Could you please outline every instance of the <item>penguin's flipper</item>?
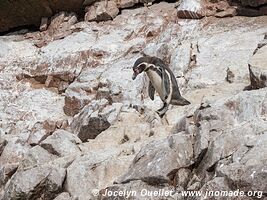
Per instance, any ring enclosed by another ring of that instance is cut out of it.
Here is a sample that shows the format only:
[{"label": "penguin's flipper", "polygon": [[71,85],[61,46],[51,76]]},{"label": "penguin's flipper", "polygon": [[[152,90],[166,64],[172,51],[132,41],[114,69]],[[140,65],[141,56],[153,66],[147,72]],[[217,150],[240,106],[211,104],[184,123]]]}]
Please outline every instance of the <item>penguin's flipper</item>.
[{"label": "penguin's flipper", "polygon": [[165,100],[167,99],[170,92],[170,80],[168,75],[165,70],[162,70],[162,89]]},{"label": "penguin's flipper", "polygon": [[154,86],[153,86],[151,81],[149,81],[148,92],[149,96],[151,100],[154,100],[155,89]]}]

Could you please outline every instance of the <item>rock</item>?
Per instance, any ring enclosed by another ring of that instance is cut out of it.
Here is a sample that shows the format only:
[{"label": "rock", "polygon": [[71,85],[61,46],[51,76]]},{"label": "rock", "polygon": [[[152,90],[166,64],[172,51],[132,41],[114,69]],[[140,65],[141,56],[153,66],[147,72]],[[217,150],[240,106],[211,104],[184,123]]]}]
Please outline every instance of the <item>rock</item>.
[{"label": "rock", "polygon": [[267,15],[267,5],[263,6],[262,7],[261,5],[260,10],[261,15]]},{"label": "rock", "polygon": [[225,80],[230,83],[233,83],[234,81],[235,76],[233,72],[228,68],[227,67],[227,72],[226,70],[227,74]]},{"label": "rock", "polygon": [[265,0],[256,1],[248,0],[243,0],[239,1],[231,2],[234,3],[236,5],[237,9],[237,14],[243,16],[248,16],[252,17],[266,15],[266,7],[267,1]]},{"label": "rock", "polygon": [[10,164],[2,165],[0,168],[0,187],[1,189],[12,176],[16,171],[18,169],[18,165],[17,163],[15,164]]},{"label": "rock", "polygon": [[[51,18],[51,21],[46,31],[44,30],[47,26],[47,22],[45,21],[40,22],[45,24],[41,24],[40,30],[44,32],[38,33],[30,33],[26,34],[25,38],[34,38],[35,40],[35,46],[39,48],[45,46],[50,42],[56,40],[61,39],[71,34],[72,32],[71,28],[78,20],[76,14],[72,12],[68,13],[69,12],[59,12]],[[46,37],[43,36],[47,35],[46,36]]]},{"label": "rock", "polygon": [[[230,68],[232,72],[235,76],[234,83],[244,83],[248,76],[247,68],[243,66],[247,66],[250,55],[252,54],[260,40],[262,40],[263,34],[259,33],[259,37],[254,35],[254,31],[249,32],[241,36],[249,39],[251,41],[246,40],[246,41],[238,39],[239,37],[232,35],[224,39],[230,43],[225,43],[224,47],[220,47],[214,43],[218,38],[223,39],[221,38],[225,36],[223,34],[219,34],[213,37],[210,37],[199,39],[196,46],[192,45],[193,49],[196,53],[196,67],[192,68],[186,67],[190,72],[190,78],[185,73],[184,77],[187,81],[187,86],[191,88],[204,88],[208,85],[214,85],[219,84],[225,82],[225,76],[221,76],[218,74],[226,74],[227,69]],[[234,54],[228,53],[234,51],[239,51],[242,45],[243,53],[239,52],[241,57],[237,58],[232,55]],[[227,57],[226,61],[222,63],[218,63],[218,56]],[[215,45],[213,50],[211,53],[207,48],[211,45]],[[238,42],[240,46],[238,48],[231,45],[234,42]],[[233,20],[233,18],[225,18],[223,19],[217,19],[224,21],[224,20],[229,21]],[[237,63],[233,65],[232,60],[235,60],[238,59]],[[230,91],[233,86],[229,87],[226,91]],[[206,62],[207,60],[208,56],[210,63]],[[203,73],[202,73],[205,68],[207,70]],[[216,70],[213,69],[216,64]],[[227,88],[226,84],[223,88]],[[236,31],[232,30],[233,34]],[[189,45],[184,45],[186,48]],[[229,95],[234,94],[230,92]],[[189,49],[186,51],[190,51],[190,47]],[[202,95],[206,96],[205,94]]]},{"label": "rock", "polygon": [[151,185],[157,185],[167,183],[174,178],[175,173],[177,172],[179,168],[188,166],[192,163],[189,162],[193,155],[193,151],[191,141],[188,137],[181,132],[180,134],[176,134],[171,136],[166,139],[158,141],[152,142],[143,147],[136,156],[127,173],[120,178],[118,182],[121,183],[126,183],[133,180],[141,180]]},{"label": "rock", "polygon": [[221,165],[217,170],[220,175],[225,177],[229,180],[231,184],[235,183],[238,184],[238,187],[240,190],[247,191],[251,189],[257,191],[265,191],[267,186],[263,183],[266,179],[266,171],[265,167],[266,163],[266,159],[265,156],[267,151],[266,144],[266,140],[267,138],[264,133],[263,135],[258,135],[254,136],[252,140],[250,140],[248,145],[251,146],[247,152],[236,162],[231,163],[228,165]]},{"label": "rock", "polygon": [[80,130],[77,135],[83,142],[87,141],[89,139],[93,139],[103,131],[110,127],[110,123],[104,118],[100,117],[91,117],[88,119],[88,123],[83,125],[80,129]]},{"label": "rock", "polygon": [[[64,109],[65,114],[69,116],[73,116],[79,113],[82,109],[86,105],[95,99],[96,99],[98,89],[106,86],[106,84],[102,82],[97,79],[95,79],[96,76],[100,76],[103,71],[103,69],[98,68],[94,69],[90,68],[90,69],[83,70],[77,79],[71,84],[70,85],[65,92],[65,104],[63,109]],[[104,52],[95,52],[95,54],[104,54]],[[90,56],[91,55],[86,55],[86,61]],[[96,64],[96,61],[91,61],[95,64]]]},{"label": "rock", "polygon": [[96,3],[92,6],[86,8],[87,11],[85,15],[85,21],[105,21],[113,19],[118,15],[119,11],[119,10],[115,2],[113,1],[102,1]]},{"label": "rock", "polygon": [[3,200],[15,199],[19,198],[27,200],[34,199],[42,197],[44,199],[53,199],[56,195],[58,193],[62,190],[62,185],[66,174],[65,169],[60,168],[56,168],[52,166],[46,165],[48,166],[39,166],[16,172],[12,177],[6,186],[4,195]]},{"label": "rock", "polygon": [[53,134],[46,139],[40,143],[41,147],[42,147],[52,154],[59,156],[67,156],[71,154],[76,154],[80,153],[80,150],[77,144],[81,143],[80,139],[75,135],[71,133],[64,130],[56,130]]},{"label": "rock", "polygon": [[[209,181],[203,185],[203,187],[199,190],[202,191],[202,195],[200,199],[204,199],[208,197],[211,198],[216,197],[216,199],[224,200],[225,198],[226,197],[222,195],[218,195],[214,192],[217,191],[230,191],[231,189],[228,185],[226,178],[222,177],[215,177],[215,178],[210,181]],[[194,198],[190,198],[188,199],[192,199]],[[207,194],[206,192],[207,190]]]},{"label": "rock", "polygon": [[[0,132],[8,142],[0,158],[1,200],[7,188],[11,192],[13,179],[19,176],[27,180],[21,173],[34,168],[49,166],[53,168],[67,170],[63,188],[48,195],[42,188],[53,188],[46,182],[46,168],[37,173],[45,183],[33,184],[34,192],[29,192],[21,199],[46,199],[52,199],[64,192],[70,193],[71,198],[86,199],[96,199],[91,190],[110,188],[114,191],[118,189],[136,190],[140,191],[144,188],[155,191],[162,189],[170,190],[174,186],[179,195],[174,197],[132,197],[136,199],[183,199],[180,192],[184,190],[198,190],[208,188],[229,186],[232,190],[240,185],[245,190],[264,189],[266,178],[265,169],[266,163],[265,142],[267,101],[265,88],[254,91],[242,91],[248,81],[247,65],[249,60],[264,47],[264,43],[260,44],[266,32],[266,17],[230,17],[224,18],[208,17],[198,20],[181,20],[172,14],[177,11],[174,3],[161,2],[150,6],[131,9],[122,9],[120,14],[111,21],[105,22],[80,22],[75,24],[75,16],[67,13],[56,16],[50,30],[23,35],[16,35],[0,37],[0,69],[1,73],[0,96],[5,101],[0,101],[1,118],[0,123]],[[141,74],[136,81],[132,81],[132,65],[143,53],[152,54],[163,58],[171,67],[178,82],[182,94],[193,103],[188,107],[170,106],[165,118],[159,119],[154,112],[161,106],[161,100],[155,94],[155,101],[151,101],[147,95],[145,77]],[[80,131],[89,129],[89,124],[91,118],[108,121],[111,126],[83,143],[76,138]],[[232,6],[216,1],[216,3],[202,4],[208,15],[226,11]],[[63,128],[71,132],[58,134],[55,130]],[[38,40],[47,44],[39,48],[35,46]],[[48,129],[43,126],[46,120],[51,122]],[[55,28],[64,24],[63,33]],[[35,172],[28,173],[32,176],[39,178]],[[31,185],[24,181],[23,187]],[[195,4],[188,1],[187,5],[191,6]],[[227,186],[222,180],[227,180]]]},{"label": "rock", "polygon": [[16,138],[12,138],[12,140],[9,140],[4,149],[2,152],[0,159],[0,166],[3,166],[7,164],[17,164],[21,162],[24,156],[28,151],[30,148],[30,146],[25,142],[20,139]]},{"label": "rock", "polygon": [[72,200],[72,199],[69,193],[65,192],[63,192],[57,196],[54,200]]},{"label": "rock", "polygon": [[140,1],[138,0],[120,0],[118,3],[118,8],[128,8],[132,7]]},{"label": "rock", "polygon": [[46,17],[42,17],[41,22],[39,29],[40,31],[44,31],[47,30],[48,26],[48,18]]},{"label": "rock", "polygon": [[[262,157],[265,153],[265,146],[256,141],[265,141],[264,131],[267,125],[262,122],[266,119],[266,113],[260,110],[265,110],[266,95],[266,91],[262,90],[254,91],[252,96],[247,92],[241,92],[237,95],[215,103],[217,105],[210,104],[209,107],[202,108],[194,114],[195,122],[198,128],[196,134],[196,140],[194,144],[195,162],[196,173],[200,181],[207,182],[211,180],[213,176],[224,177],[228,180],[233,177],[230,182],[226,184],[227,187],[241,189],[239,184],[244,185],[245,190],[253,187],[258,188],[254,190],[264,190],[260,185],[265,177],[264,172],[257,175],[257,184],[248,178],[251,173],[256,170],[257,172],[261,170],[262,162],[265,162]],[[254,166],[250,152],[253,153],[251,148],[255,148],[255,152],[258,145],[261,146],[261,152],[256,159],[257,161]],[[248,157],[252,164],[242,162],[243,157]],[[241,174],[243,174],[245,178],[240,178]],[[224,108],[218,105],[227,106]],[[248,183],[252,184],[249,186],[246,184]],[[218,106],[219,110],[215,109]],[[238,188],[234,185],[237,184]],[[260,108],[262,106],[265,108]]]},{"label": "rock", "polygon": [[37,131],[35,132],[31,132],[31,136],[30,134],[29,139],[28,141],[30,145],[36,145],[38,144],[43,140],[50,135],[49,133],[48,135],[46,131],[42,129],[42,130]]},{"label": "rock", "polygon": [[[94,195],[91,193],[95,189],[104,188],[112,184],[119,175],[127,170],[128,167],[133,158],[132,156],[117,156],[121,153],[117,149],[113,148],[101,149],[103,150],[91,151],[87,152],[86,154],[75,159],[71,165],[67,169],[67,176],[65,186],[65,191],[69,192],[71,196],[75,199],[76,198],[83,200],[90,199],[94,199]],[[105,179],[102,178],[105,177]],[[83,185],[83,187],[80,186]]]},{"label": "rock", "polygon": [[150,7],[155,0],[140,0],[140,3],[143,3],[146,7],[146,5],[150,5]]},{"label": "rock", "polygon": [[201,187],[201,183],[200,182],[197,182],[193,183],[194,184],[188,186],[187,189],[187,190],[192,191],[198,191]]},{"label": "rock", "polygon": [[177,15],[179,18],[190,19],[199,19],[204,17],[205,15],[203,8],[204,6],[204,1],[200,0],[196,0],[192,1],[182,0],[178,8],[177,9]]},{"label": "rock", "polygon": [[198,0],[190,1],[186,0],[182,0],[180,4],[177,9],[177,15],[179,18],[186,19],[200,19],[206,16],[211,16],[215,15],[217,17],[228,17],[235,16],[236,14],[236,10],[233,6],[232,8],[227,1],[214,1]]},{"label": "rock", "polygon": [[[82,5],[84,0],[78,0],[72,1],[68,0],[63,3],[61,2],[57,2],[53,4],[52,4],[48,1],[38,1],[34,3],[29,6],[25,6],[24,2],[10,2],[6,1],[1,3],[0,8],[1,6],[0,14],[1,12],[0,18],[2,19],[0,22],[1,26],[0,27],[0,32],[4,31],[8,31],[9,29],[26,25],[34,25],[38,27],[39,27],[41,19],[41,18],[46,17],[50,17],[60,11],[68,11],[77,12],[82,11],[83,7]],[[25,9],[21,10],[19,11],[21,12],[15,12],[20,9],[23,8]]]},{"label": "rock", "polygon": [[227,17],[232,17],[236,15],[237,15],[236,8],[237,7],[231,6],[230,6],[228,2],[224,1],[211,1],[199,0],[195,0],[192,2],[185,0],[183,0],[179,6],[178,5],[178,10],[177,14],[179,18],[190,19],[198,19],[202,18],[206,16],[213,16],[213,15],[220,18]]},{"label": "rock", "polygon": [[65,99],[65,104],[63,110],[64,108],[64,113],[69,116],[75,116],[73,115],[78,114],[81,109],[85,106],[87,102],[86,100],[84,101],[75,97],[76,96],[68,97],[70,96],[66,96]]},{"label": "rock", "polygon": [[45,139],[50,135],[51,135],[51,133],[55,131],[56,127],[56,123],[55,122],[47,121],[42,122],[44,123],[37,122],[32,128],[30,132],[31,132],[29,137],[28,140],[27,140],[30,145],[36,145],[38,144]]},{"label": "rock", "polygon": [[118,118],[122,108],[123,104],[121,103],[114,103],[111,105],[109,105],[104,108],[99,115],[103,117],[104,119],[108,119],[107,120],[110,124],[114,124]]},{"label": "rock", "polygon": [[7,141],[3,138],[0,136],[0,157],[7,143]]},{"label": "rock", "polygon": [[252,0],[241,0],[241,4],[244,6],[249,6],[256,7],[260,6],[264,4],[267,4],[267,0],[260,0],[256,1]]},{"label": "rock", "polygon": [[96,1],[92,0],[84,0],[83,4],[84,6],[88,6],[94,3]]},{"label": "rock", "polygon": [[43,148],[39,146],[35,146],[28,151],[24,157],[24,158],[21,163],[20,168],[26,168],[37,165],[41,165],[49,162],[54,160],[55,159],[59,157],[57,156],[52,154],[47,151]]},{"label": "rock", "polygon": [[266,56],[267,50],[267,46],[262,46],[264,47],[259,48],[255,54],[252,57],[249,62],[249,66],[250,82],[251,82],[250,85],[245,88],[245,90],[248,90],[259,89],[267,86],[267,64],[266,59],[264,59],[265,54]]},{"label": "rock", "polygon": [[224,17],[232,17],[237,15],[236,9],[234,8],[228,8],[227,10],[219,12],[215,14],[215,17],[223,18]]},{"label": "rock", "polygon": [[262,12],[260,10],[249,7],[238,7],[237,10],[237,15],[242,16],[254,17],[261,16],[262,14]]},{"label": "rock", "polygon": [[84,108],[73,120],[72,124],[71,122],[71,127],[74,133],[84,142],[85,142],[89,139],[93,139],[99,134],[103,131],[110,127],[110,123],[108,122],[106,118],[102,117],[97,114],[94,117],[94,111],[100,108],[105,106],[107,102],[103,101],[98,103],[96,102],[95,101],[95,105],[89,105],[85,107]]},{"label": "rock", "polygon": [[182,189],[185,190],[185,188],[186,188],[189,181],[191,177],[191,170],[187,168],[182,168],[180,169],[179,169],[175,176],[174,180],[175,186],[180,187],[184,188]]}]

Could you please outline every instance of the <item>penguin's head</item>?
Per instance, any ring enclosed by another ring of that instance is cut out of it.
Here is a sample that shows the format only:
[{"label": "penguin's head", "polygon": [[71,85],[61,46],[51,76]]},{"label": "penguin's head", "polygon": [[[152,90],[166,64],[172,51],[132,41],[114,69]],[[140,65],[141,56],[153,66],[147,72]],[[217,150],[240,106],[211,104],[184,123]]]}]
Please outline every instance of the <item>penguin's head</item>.
[{"label": "penguin's head", "polygon": [[132,78],[134,81],[136,77],[145,70],[146,70],[149,64],[149,57],[142,57],[138,59],[137,59],[135,63],[134,62],[133,70],[133,74]]}]

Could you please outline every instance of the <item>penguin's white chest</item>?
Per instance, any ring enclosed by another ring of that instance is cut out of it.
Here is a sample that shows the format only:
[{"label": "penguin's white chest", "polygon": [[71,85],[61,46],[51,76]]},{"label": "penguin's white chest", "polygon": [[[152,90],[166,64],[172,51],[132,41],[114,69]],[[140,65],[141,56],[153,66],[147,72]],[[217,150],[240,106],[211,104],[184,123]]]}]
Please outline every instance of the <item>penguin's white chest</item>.
[{"label": "penguin's white chest", "polygon": [[156,71],[148,69],[150,70],[146,71],[147,75],[149,78],[156,91],[159,95],[161,99],[164,99],[162,84],[162,79],[158,73]]}]

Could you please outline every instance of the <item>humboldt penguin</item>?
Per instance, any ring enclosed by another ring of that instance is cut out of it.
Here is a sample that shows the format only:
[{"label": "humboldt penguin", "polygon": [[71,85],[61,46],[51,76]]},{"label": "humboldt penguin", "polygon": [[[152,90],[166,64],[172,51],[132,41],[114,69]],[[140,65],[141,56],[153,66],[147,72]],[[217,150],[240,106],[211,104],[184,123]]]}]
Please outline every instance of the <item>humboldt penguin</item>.
[{"label": "humboldt penguin", "polygon": [[182,106],[190,104],[190,102],[181,96],[177,82],[175,77],[171,70],[160,58],[154,57],[145,56],[136,60],[133,67],[133,74],[132,78],[134,81],[138,74],[145,72],[149,79],[148,93],[151,100],[155,100],[154,99],[155,90],[163,102],[163,106],[157,112],[161,118],[162,118],[167,111],[169,104]]}]

